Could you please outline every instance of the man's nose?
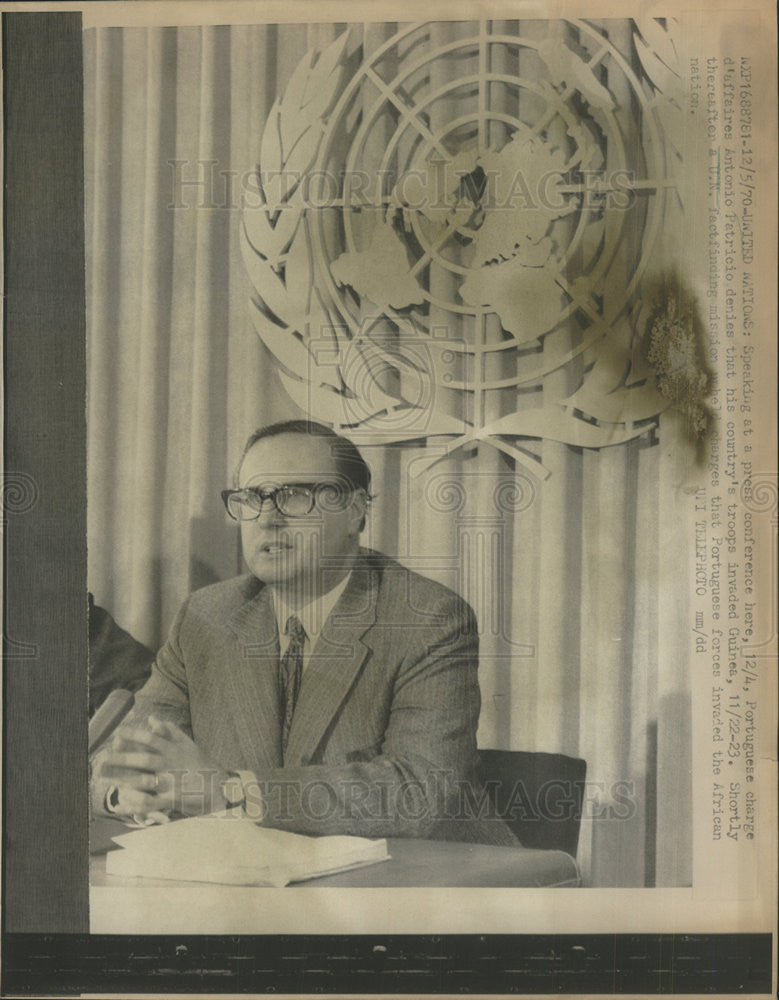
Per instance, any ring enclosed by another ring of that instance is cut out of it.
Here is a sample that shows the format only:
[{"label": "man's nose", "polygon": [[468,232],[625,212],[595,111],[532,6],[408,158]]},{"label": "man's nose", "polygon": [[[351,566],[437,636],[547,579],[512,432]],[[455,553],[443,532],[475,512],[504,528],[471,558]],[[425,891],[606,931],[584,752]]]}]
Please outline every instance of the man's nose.
[{"label": "man's nose", "polygon": [[284,523],[286,519],[278,510],[273,500],[265,497],[262,501],[261,511],[255,521],[263,526]]}]

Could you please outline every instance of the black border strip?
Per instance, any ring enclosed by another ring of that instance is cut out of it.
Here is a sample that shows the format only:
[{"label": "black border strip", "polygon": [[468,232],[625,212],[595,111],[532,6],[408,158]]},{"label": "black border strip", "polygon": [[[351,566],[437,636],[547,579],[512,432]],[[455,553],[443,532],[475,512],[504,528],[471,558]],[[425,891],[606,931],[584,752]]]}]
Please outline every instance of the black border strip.
[{"label": "black border strip", "polygon": [[481,993],[520,994],[738,994],[746,996],[771,992],[771,934],[675,935],[636,935],[261,936],[9,936],[4,947],[4,987],[15,995],[95,993],[130,993],[329,994],[401,994],[424,995]]},{"label": "black border strip", "polygon": [[43,14],[26,12],[3,14],[4,208],[5,281],[4,350],[5,414],[3,500],[4,575],[3,678],[3,928],[10,931],[88,931],[88,888],[86,760],[87,692],[85,332],[82,28],[80,13]]}]

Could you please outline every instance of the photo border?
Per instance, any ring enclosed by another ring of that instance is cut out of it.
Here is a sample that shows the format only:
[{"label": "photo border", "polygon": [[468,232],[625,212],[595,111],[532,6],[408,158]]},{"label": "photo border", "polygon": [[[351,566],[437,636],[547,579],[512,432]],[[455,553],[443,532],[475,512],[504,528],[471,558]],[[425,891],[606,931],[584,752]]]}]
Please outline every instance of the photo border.
[{"label": "photo border", "polygon": [[[405,964],[402,992],[561,992],[659,992],[756,993],[771,992],[772,934],[442,935],[203,936],[191,937],[88,935],[86,747],[88,673],[73,666],[87,663],[86,545],[85,298],[83,204],[83,81],[80,13],[3,13],[4,205],[4,492],[3,855],[3,993],[20,995],[105,989],[182,992],[223,992],[226,985],[282,993],[282,988],[365,993],[387,983],[390,958]],[[335,942],[344,949],[343,977],[303,968]],[[447,983],[435,963],[460,957],[473,964],[468,982]],[[508,970],[515,968],[521,987],[508,981]],[[414,971],[422,955],[428,963],[426,972]]]}]

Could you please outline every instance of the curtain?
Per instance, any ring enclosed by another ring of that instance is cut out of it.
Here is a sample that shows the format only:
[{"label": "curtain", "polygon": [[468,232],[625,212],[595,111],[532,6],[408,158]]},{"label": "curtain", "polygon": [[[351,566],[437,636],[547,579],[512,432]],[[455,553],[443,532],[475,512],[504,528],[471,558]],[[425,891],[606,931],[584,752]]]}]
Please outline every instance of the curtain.
[{"label": "curtain", "polygon": [[[278,362],[258,338],[248,312],[249,285],[239,245],[242,196],[250,192],[266,117],[305,52],[339,37],[346,25],[99,28],[85,31],[88,377],[88,517],[89,585],[97,601],[142,643],[159,647],[182,600],[194,589],[243,571],[237,533],[222,511],[218,492],[230,482],[245,439],[256,426],[303,415],[279,383]],[[686,563],[687,540],[678,529],[684,455],[675,446],[674,416],[663,414],[658,431],[601,450],[545,441],[524,451],[549,471],[545,479],[503,452],[483,443],[429,464],[434,442],[363,447],[373,471],[375,497],[363,542],[460,591],[475,608],[480,622],[481,746],[563,753],[587,759],[588,781],[579,857],[587,886],[688,886],[692,876],[689,686],[684,607],[675,578]],[[574,364],[552,372],[533,391],[500,390],[487,402],[487,417],[541,406],[545,395],[574,391],[577,368]],[[434,24],[396,49],[397,63],[458,38],[468,25]],[[349,58],[365,58],[393,35],[398,25],[351,26]],[[532,78],[541,71],[535,52],[508,53],[500,71]],[[631,23],[616,21],[594,25],[631,61]],[[577,33],[570,26],[541,21],[521,24],[525,37],[568,39]],[[491,378],[511,377],[517,365],[505,353],[488,357]],[[450,276],[431,265],[429,288],[446,297]],[[430,131],[446,125],[446,104],[429,108]],[[479,71],[477,55],[467,64],[451,63],[451,74]],[[514,97],[495,88],[492,97],[510,114]],[[490,30],[516,34],[519,22],[492,22]],[[501,339],[493,317],[484,331],[488,343]],[[622,245],[627,269],[640,237]],[[596,53],[593,36],[582,33],[578,43]],[[625,145],[631,146],[631,120],[624,115]],[[460,396],[440,402],[456,413]],[[571,323],[569,346],[582,334]]]}]

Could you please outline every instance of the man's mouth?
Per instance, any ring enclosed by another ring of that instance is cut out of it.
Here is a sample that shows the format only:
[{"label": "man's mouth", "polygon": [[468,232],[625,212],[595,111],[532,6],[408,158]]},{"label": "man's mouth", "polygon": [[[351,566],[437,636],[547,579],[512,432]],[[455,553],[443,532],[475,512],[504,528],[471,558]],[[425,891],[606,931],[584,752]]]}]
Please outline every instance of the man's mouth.
[{"label": "man's mouth", "polygon": [[277,541],[269,541],[264,543],[260,546],[259,551],[264,554],[276,554],[284,551],[291,550],[293,546],[288,542],[279,540]]}]

